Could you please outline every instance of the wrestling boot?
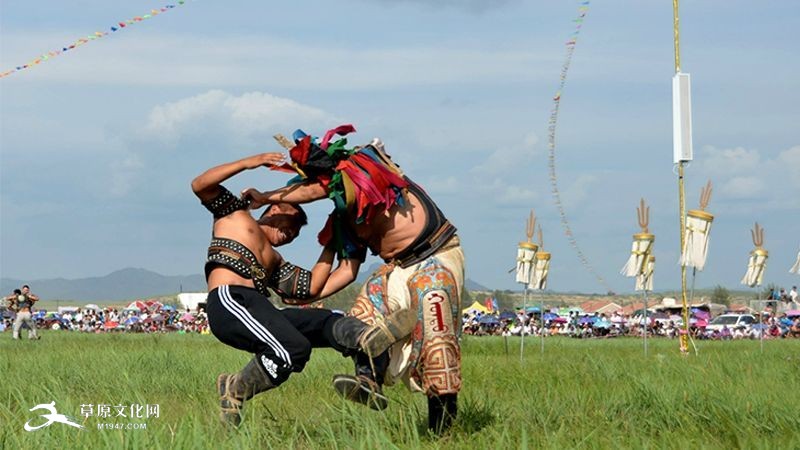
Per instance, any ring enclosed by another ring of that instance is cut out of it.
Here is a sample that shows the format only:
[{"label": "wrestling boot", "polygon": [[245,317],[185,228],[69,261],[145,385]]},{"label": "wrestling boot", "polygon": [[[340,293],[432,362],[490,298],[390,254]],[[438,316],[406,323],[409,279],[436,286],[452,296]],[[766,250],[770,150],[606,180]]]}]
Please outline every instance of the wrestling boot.
[{"label": "wrestling boot", "polygon": [[337,343],[350,350],[355,351],[361,350],[371,357],[382,354],[393,344],[410,335],[417,323],[417,313],[409,309],[403,309],[386,316],[383,320],[377,321],[375,325],[369,326],[356,318],[347,316],[340,319],[333,325],[332,331],[333,337]]},{"label": "wrestling boot", "polygon": [[[373,359],[371,364],[368,356],[363,353],[358,353],[355,358],[356,366],[356,376],[348,375],[335,375],[333,379],[333,387],[341,396],[351,401],[365,405],[375,410],[382,410],[388,407],[388,399],[383,393],[381,387],[384,381],[384,376],[388,367],[389,361],[388,351],[384,351],[381,355]],[[374,365],[375,371],[371,370]]]},{"label": "wrestling boot", "polygon": [[252,359],[240,372],[233,374],[220,374],[217,380],[217,389],[219,394],[220,408],[220,419],[224,424],[235,427],[239,426],[242,418],[241,413],[245,401],[257,394],[270,389],[274,387],[256,360]]},{"label": "wrestling boot", "polygon": [[457,394],[445,394],[443,395],[432,395],[428,396],[428,429],[439,436],[450,428],[457,414]]}]

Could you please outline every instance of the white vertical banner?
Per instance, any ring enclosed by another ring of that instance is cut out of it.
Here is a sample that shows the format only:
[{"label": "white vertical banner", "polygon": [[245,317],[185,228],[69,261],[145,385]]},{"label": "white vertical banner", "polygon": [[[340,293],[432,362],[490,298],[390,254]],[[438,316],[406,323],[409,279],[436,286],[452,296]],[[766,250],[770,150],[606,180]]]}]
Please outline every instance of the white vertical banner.
[{"label": "white vertical banner", "polygon": [[538,245],[530,242],[520,242],[518,246],[516,270],[516,282],[527,285],[531,284],[532,280],[534,261],[535,254],[538,249]]},{"label": "white vertical banner", "polygon": [[711,227],[714,217],[713,215],[701,210],[690,210],[687,214],[685,229],[685,238],[680,261],[681,265],[695,268],[701,272],[704,268],[707,258]]},{"label": "white vertical banner", "polygon": [[761,248],[757,248],[750,253],[747,270],[740,283],[751,287],[760,286],[762,283],[768,255],[767,251]]},{"label": "white vertical banner", "polygon": [[628,260],[619,273],[627,277],[634,277],[640,275],[645,271],[646,267],[647,257],[651,254],[655,236],[649,233],[638,233],[633,235],[633,239],[631,254]]},{"label": "white vertical banner", "polygon": [[655,256],[651,255],[649,257],[643,273],[636,276],[635,291],[653,291],[653,279],[655,263]]},{"label": "white vertical banner", "polygon": [[540,251],[536,253],[532,281],[528,287],[531,289],[542,290],[546,289],[548,275],[551,256],[550,252]]}]

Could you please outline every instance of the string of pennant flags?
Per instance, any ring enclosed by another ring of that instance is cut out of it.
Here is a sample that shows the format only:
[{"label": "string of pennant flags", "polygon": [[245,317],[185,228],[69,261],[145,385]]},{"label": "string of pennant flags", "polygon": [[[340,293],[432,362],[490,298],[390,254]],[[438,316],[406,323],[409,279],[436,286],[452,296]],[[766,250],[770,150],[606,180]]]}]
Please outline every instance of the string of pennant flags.
[{"label": "string of pennant flags", "polygon": [[555,141],[560,100],[576,45],[585,17],[588,12],[590,2],[586,0],[581,3],[578,9],[578,17],[573,20],[575,28],[566,42],[566,56],[561,70],[559,87],[553,98],[553,105],[548,123],[548,145],[549,151],[548,164],[552,195],[560,216],[560,220],[566,236],[571,246],[575,251],[582,264],[608,291],[613,291],[603,277],[595,270],[578,244],[570,225],[562,202],[557,180],[555,160],[555,152],[556,146]]},{"label": "string of pennant flags", "polygon": [[126,28],[130,26],[167,12],[177,7],[185,4],[187,0],[180,0],[175,4],[168,4],[158,9],[152,9],[148,13],[125,20],[120,21],[111,26],[105,31],[97,31],[92,34],[80,38],[68,45],[61,47],[61,49],[47,52],[38,56],[27,63],[15,67],[9,70],[0,73],[0,78],[4,78],[13,74],[38,65],[60,55],[73,50],[88,43],[102,38]]}]

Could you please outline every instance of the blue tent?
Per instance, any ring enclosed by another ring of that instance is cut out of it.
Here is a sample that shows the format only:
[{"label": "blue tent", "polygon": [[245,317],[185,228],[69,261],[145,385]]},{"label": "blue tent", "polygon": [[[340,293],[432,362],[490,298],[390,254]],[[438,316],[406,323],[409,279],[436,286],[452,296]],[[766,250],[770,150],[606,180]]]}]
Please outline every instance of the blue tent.
[{"label": "blue tent", "polygon": [[540,312],[540,308],[535,306],[531,306],[533,307],[528,307],[526,310],[527,313],[536,313]]},{"label": "blue tent", "polygon": [[594,322],[593,327],[598,328],[602,328],[607,329],[611,327],[611,322],[602,319]]},{"label": "blue tent", "polygon": [[512,320],[516,318],[516,314],[512,312],[508,311],[504,311],[500,313],[499,318],[502,320]]},{"label": "blue tent", "polygon": [[490,315],[485,315],[479,319],[479,323],[484,324],[499,324],[500,322],[498,318],[494,316]]},{"label": "blue tent", "polygon": [[557,314],[549,313],[545,313],[543,316],[544,320],[553,320],[559,317]]}]

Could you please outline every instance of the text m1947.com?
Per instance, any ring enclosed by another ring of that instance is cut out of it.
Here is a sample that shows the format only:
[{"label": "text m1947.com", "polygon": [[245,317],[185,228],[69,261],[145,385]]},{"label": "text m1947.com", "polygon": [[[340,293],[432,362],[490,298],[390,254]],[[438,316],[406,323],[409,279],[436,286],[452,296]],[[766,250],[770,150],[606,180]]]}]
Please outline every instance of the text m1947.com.
[{"label": "text m1947.com", "polygon": [[147,423],[97,423],[97,430],[145,430],[147,427]]}]

